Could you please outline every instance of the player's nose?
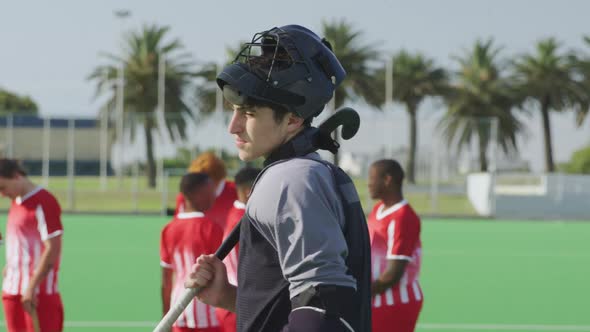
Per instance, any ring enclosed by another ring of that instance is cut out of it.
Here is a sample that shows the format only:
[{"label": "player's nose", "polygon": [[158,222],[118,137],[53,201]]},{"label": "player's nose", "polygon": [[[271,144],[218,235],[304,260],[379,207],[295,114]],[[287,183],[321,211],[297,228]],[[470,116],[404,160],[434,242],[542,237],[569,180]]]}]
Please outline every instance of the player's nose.
[{"label": "player's nose", "polygon": [[236,134],[242,132],[244,127],[244,120],[245,116],[240,112],[234,109],[231,120],[228,126],[228,130],[230,134]]}]

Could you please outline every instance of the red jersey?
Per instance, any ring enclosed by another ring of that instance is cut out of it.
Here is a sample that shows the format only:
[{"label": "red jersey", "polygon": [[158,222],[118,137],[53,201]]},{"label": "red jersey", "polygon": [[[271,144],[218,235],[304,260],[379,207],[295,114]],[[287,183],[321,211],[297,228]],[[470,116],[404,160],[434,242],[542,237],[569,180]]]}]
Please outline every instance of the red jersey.
[{"label": "red jersey", "polygon": [[[40,261],[41,256],[45,248],[44,241],[62,235],[63,231],[61,220],[61,207],[53,195],[39,186],[27,194],[12,201],[8,216],[6,232],[6,274],[3,281],[3,294],[8,295],[23,295],[26,291],[32,276]],[[37,295],[45,295],[58,294],[58,275],[61,254],[60,252],[57,261],[37,287],[36,291]]]},{"label": "red jersey", "polygon": [[[223,229],[225,229],[225,224],[229,211],[233,205],[233,202],[238,199],[235,185],[232,181],[221,181],[221,182],[216,189],[216,199],[212,207],[205,212],[205,216],[216,223]],[[175,215],[181,212],[184,212],[184,196],[180,192],[176,199],[176,204]]]},{"label": "red jersey", "polygon": [[[237,224],[239,223],[245,212],[246,205],[240,201],[236,200],[233,205],[228,214],[226,225],[223,238],[226,238]],[[237,275],[238,253],[238,246],[237,244],[223,261],[226,266],[228,278],[229,282],[233,285],[237,285]]]},{"label": "red jersey", "polygon": [[376,280],[385,270],[389,259],[397,259],[410,261],[406,266],[404,274],[399,283],[381,294],[374,296],[373,308],[378,308],[382,306],[392,306],[405,303],[422,301],[422,292],[418,280],[421,262],[420,219],[408,203],[404,200],[385,210],[382,202],[377,203],[368,218],[368,223],[371,241],[372,271],[373,280]]},{"label": "red jersey", "polygon": [[[221,243],[223,233],[221,229],[200,212],[184,212],[179,214],[163,228],[161,235],[160,256],[162,267],[174,269],[174,284],[172,290],[171,303],[175,303],[185,288],[184,281],[197,257],[203,254],[211,254],[215,252]],[[191,328],[209,328],[219,326],[214,308],[199,301],[195,298],[187,307],[173,326]]]}]

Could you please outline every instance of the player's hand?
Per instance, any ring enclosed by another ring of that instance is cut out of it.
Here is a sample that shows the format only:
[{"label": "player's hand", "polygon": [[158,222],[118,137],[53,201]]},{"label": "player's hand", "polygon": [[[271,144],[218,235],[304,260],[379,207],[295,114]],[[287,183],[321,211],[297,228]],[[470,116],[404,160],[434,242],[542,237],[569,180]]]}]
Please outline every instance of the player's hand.
[{"label": "player's hand", "polygon": [[29,288],[22,297],[21,301],[23,306],[23,308],[27,313],[31,314],[34,312],[37,305],[37,301],[36,297],[34,293],[34,289]]},{"label": "player's hand", "polygon": [[200,287],[201,289],[197,297],[201,302],[218,307],[223,307],[225,302],[227,289],[231,286],[228,281],[225,265],[216,256],[211,254],[212,255],[202,255],[197,258],[196,262],[192,267],[189,275],[185,281],[185,287],[190,288]]}]

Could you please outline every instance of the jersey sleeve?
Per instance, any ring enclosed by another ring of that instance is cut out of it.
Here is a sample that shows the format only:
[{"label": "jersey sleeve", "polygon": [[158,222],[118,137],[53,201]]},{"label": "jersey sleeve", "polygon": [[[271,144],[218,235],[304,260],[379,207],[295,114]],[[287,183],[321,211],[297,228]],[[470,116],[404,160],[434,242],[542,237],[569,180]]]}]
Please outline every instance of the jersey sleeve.
[{"label": "jersey sleeve", "polygon": [[412,255],[419,238],[419,223],[410,216],[412,215],[403,214],[390,220],[387,230],[387,259],[412,260]]},{"label": "jersey sleeve", "polygon": [[40,201],[36,208],[37,228],[43,241],[59,236],[63,234],[63,228],[61,220],[61,209],[58,203],[53,197],[49,196],[49,197]]},{"label": "jersey sleeve", "polygon": [[160,263],[161,267],[166,268],[173,269],[172,260],[172,255],[167,238],[167,233],[169,229],[168,227],[164,227],[164,228],[161,233],[160,246]]},{"label": "jersey sleeve", "polygon": [[[276,200],[270,204],[277,210],[270,213],[269,219],[261,221],[260,228],[270,242],[277,251],[279,261],[284,276],[289,282],[292,296],[310,284],[319,284],[324,283],[355,286],[346,278],[346,269],[345,258],[349,252],[342,229],[342,225],[344,221],[342,206],[334,185],[331,173],[324,165],[317,164],[325,170],[294,174],[287,178],[267,178],[275,188],[280,188],[278,193],[272,193]],[[275,181],[280,181],[278,186]]]}]

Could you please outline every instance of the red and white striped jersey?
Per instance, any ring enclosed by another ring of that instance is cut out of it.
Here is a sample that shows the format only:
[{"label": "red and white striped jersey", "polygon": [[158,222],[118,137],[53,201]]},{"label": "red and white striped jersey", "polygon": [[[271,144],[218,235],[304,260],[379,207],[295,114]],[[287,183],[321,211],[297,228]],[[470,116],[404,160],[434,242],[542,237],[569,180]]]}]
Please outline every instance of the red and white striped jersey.
[{"label": "red and white striped jersey", "polygon": [[[227,219],[228,213],[232,206],[234,201],[237,200],[237,194],[234,182],[224,180],[220,182],[215,191],[216,198],[212,207],[204,213],[206,217],[217,224],[223,229],[225,229],[225,223]],[[185,204],[183,193],[179,193],[176,198],[176,202],[175,215],[184,212]]]},{"label": "red and white striped jersey", "polygon": [[[245,212],[246,205],[240,201],[236,200],[228,214],[226,225],[224,232],[224,238],[226,238],[237,224],[239,223]],[[223,261],[226,267],[228,277],[228,281],[233,285],[237,285],[237,279],[238,253],[238,245],[236,245],[226,257]]]},{"label": "red and white striped jersey", "polygon": [[[62,235],[63,231],[61,220],[61,207],[53,195],[40,186],[27,194],[12,201],[8,216],[6,234],[6,272],[3,282],[3,295],[22,295],[26,292],[30,280],[40,261],[41,256],[45,248],[44,241]],[[60,253],[56,263],[37,287],[36,293],[40,295],[58,294],[58,275],[61,253]]]},{"label": "red and white striped jersey", "polygon": [[[181,212],[173,220],[164,227],[161,234],[160,257],[162,267],[174,269],[174,283],[171,296],[171,303],[175,303],[185,288],[184,282],[192,266],[200,255],[214,253],[221,243],[223,234],[221,228],[208,219],[200,212]],[[215,308],[199,301],[195,298],[187,307],[175,323],[176,327],[197,328],[207,328],[219,326],[215,313]]]},{"label": "red and white striped jersey", "polygon": [[371,241],[372,263],[372,276],[375,281],[385,270],[389,259],[409,260],[403,276],[399,283],[381,294],[374,296],[373,307],[390,306],[418,301],[422,301],[423,295],[418,281],[421,262],[420,219],[408,203],[404,200],[384,210],[383,202],[376,204],[368,218],[368,223]]}]

